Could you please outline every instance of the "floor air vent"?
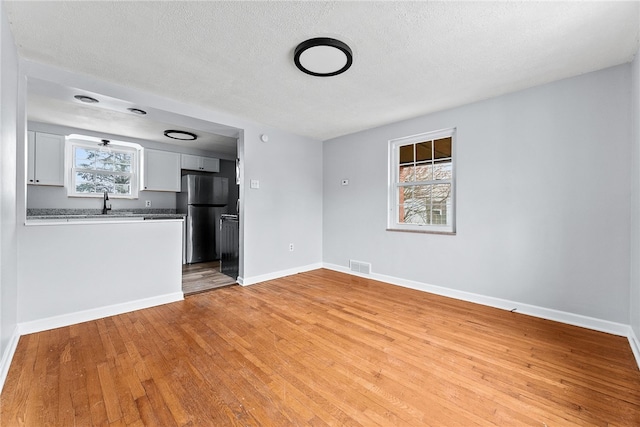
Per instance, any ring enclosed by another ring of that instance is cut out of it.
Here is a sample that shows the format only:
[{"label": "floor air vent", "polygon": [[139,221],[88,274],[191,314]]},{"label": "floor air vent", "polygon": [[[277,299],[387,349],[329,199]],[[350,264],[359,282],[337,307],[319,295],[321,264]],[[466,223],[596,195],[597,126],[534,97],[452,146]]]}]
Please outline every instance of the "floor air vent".
[{"label": "floor air vent", "polygon": [[351,260],[349,261],[350,269],[351,271],[366,274],[370,274],[371,272],[371,264],[369,263],[359,261]]}]

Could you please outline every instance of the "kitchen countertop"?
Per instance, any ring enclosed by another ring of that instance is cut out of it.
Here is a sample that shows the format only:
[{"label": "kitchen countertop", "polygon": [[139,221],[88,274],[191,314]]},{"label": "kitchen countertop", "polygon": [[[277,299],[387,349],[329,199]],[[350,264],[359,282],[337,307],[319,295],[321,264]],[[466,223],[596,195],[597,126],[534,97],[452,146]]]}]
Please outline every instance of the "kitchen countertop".
[{"label": "kitchen countertop", "polygon": [[27,209],[27,221],[35,220],[39,221],[46,220],[60,220],[64,221],[73,220],[105,220],[109,219],[120,220],[128,219],[137,220],[183,219],[187,214],[176,213],[174,209],[143,209],[115,210],[111,211],[107,214],[102,214],[101,209]]}]

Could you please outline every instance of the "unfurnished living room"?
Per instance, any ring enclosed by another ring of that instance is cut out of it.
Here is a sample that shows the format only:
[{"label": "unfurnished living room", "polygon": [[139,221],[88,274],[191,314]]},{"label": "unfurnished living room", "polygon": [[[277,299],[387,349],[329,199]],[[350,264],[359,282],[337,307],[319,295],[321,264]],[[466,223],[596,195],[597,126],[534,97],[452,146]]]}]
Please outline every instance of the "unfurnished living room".
[{"label": "unfurnished living room", "polygon": [[640,417],[640,2],[234,1],[1,1],[0,13],[0,426],[474,426],[639,426]]}]

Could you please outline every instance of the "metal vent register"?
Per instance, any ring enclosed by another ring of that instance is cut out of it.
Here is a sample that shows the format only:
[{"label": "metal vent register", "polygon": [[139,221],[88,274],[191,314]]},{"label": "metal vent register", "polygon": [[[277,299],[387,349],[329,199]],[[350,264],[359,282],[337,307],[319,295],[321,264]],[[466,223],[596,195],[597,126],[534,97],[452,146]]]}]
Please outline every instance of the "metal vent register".
[{"label": "metal vent register", "polygon": [[371,272],[371,264],[369,263],[359,261],[351,260],[349,262],[350,270],[354,272],[357,272],[365,274],[370,274]]}]

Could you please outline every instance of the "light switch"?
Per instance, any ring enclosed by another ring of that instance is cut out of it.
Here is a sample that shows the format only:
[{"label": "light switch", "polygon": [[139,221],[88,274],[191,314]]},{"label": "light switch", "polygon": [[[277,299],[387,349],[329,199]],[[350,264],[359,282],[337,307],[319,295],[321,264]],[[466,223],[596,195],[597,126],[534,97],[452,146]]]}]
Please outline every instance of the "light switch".
[{"label": "light switch", "polygon": [[259,184],[260,186],[259,180],[255,180],[253,179],[251,180],[250,181],[250,188],[253,189],[259,189]]}]

